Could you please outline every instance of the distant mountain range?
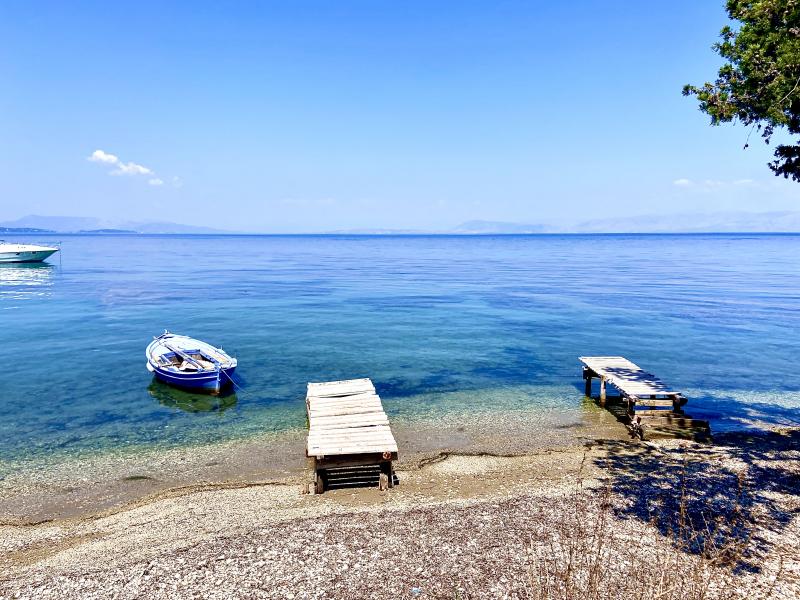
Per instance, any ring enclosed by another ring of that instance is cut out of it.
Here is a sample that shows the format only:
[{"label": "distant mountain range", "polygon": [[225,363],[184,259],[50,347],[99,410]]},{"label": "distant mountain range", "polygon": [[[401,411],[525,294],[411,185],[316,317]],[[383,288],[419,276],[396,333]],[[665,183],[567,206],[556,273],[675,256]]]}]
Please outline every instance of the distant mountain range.
[{"label": "distant mountain range", "polygon": [[206,227],[193,226],[167,222],[146,222],[112,221],[89,217],[52,216],[29,215],[13,221],[0,222],[0,231],[15,230],[21,232],[47,232],[70,233],[136,233],[159,234],[175,234],[228,233],[222,230]]},{"label": "distant mountain range", "polygon": [[800,211],[779,211],[756,213],[737,211],[728,212],[688,213],[669,215],[649,215],[621,218],[589,220],[579,224],[574,228],[575,232],[584,233],[691,233],[760,232],[768,233],[787,232],[800,232]]},{"label": "distant mountain range", "polygon": [[629,217],[588,220],[573,225],[559,226],[544,224],[535,225],[487,221],[471,221],[464,223],[448,233],[477,234],[571,233],[690,233],[761,232],[766,233],[789,232],[800,232],[800,211],[779,211],[756,213],[731,211],[729,212],[695,213],[685,213],[670,215],[645,215]]},{"label": "distant mountain range", "polygon": [[646,215],[630,217],[589,220],[569,225],[535,224],[495,221],[474,220],[465,222],[450,230],[427,231],[423,230],[367,229],[335,231],[329,233],[338,234],[400,235],[405,234],[479,235],[524,234],[596,233],[752,233],[800,232],[800,211],[779,211],[758,213],[732,212],[686,213],[670,215]]},{"label": "distant mountain range", "polygon": [[509,222],[488,221],[480,220],[471,220],[463,223],[447,233],[460,234],[497,234],[501,233],[510,234],[533,234],[550,232],[554,229],[548,225],[538,224],[524,224]]},{"label": "distant mountain range", "polygon": [[[669,215],[645,215],[629,217],[588,220],[571,225],[532,224],[498,221],[472,220],[448,230],[425,230],[370,228],[329,231],[324,233],[346,235],[412,235],[416,234],[439,235],[543,234],[554,233],[755,233],[800,232],[800,211],[779,211],[756,213],[728,211],[730,212],[688,213]],[[205,227],[186,225],[168,222],[147,222],[111,221],[88,217],[50,216],[30,215],[14,221],[0,222],[0,233],[43,233],[47,232],[120,234],[133,233],[156,234],[221,234],[234,232]]]}]

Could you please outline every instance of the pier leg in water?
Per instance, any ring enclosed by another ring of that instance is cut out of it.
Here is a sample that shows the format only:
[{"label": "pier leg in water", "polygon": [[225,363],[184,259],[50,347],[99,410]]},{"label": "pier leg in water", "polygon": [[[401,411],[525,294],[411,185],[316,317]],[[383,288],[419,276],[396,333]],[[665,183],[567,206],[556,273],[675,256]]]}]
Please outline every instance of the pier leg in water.
[{"label": "pier leg in water", "polygon": [[591,397],[592,379],[591,375],[587,373],[584,373],[585,387],[585,396],[587,397]]},{"label": "pier leg in water", "polygon": [[600,379],[600,405],[605,406],[607,397],[606,390],[606,380],[603,376]]}]

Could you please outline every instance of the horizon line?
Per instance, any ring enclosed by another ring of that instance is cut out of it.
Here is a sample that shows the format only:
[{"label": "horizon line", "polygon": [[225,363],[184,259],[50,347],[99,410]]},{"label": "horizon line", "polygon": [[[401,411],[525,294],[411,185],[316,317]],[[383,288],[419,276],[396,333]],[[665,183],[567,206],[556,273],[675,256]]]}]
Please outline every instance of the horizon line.
[{"label": "horizon line", "polygon": [[127,232],[79,231],[66,232],[52,231],[0,231],[0,235],[23,236],[30,236],[111,237],[152,236],[169,236],[228,237],[289,237],[314,236],[337,237],[495,237],[499,236],[512,237],[580,236],[637,235],[650,235],[654,236],[677,235],[693,236],[698,235],[800,235],[800,231],[750,231],[742,230],[720,231],[614,231],[580,232],[571,231],[553,232],[416,232],[367,233],[361,232],[230,232],[223,231],[213,232]]}]

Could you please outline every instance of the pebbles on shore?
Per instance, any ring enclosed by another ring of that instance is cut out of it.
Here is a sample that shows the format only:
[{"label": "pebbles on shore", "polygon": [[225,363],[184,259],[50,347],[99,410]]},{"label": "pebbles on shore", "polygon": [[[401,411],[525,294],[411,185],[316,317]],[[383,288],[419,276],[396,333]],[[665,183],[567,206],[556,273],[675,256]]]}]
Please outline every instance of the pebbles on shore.
[{"label": "pebbles on shore", "polygon": [[[320,496],[301,496],[297,485],[269,485],[210,490],[166,497],[102,517],[2,529],[0,599],[11,598],[535,598],[572,576],[559,571],[570,548],[585,561],[576,564],[576,573],[593,573],[592,550],[603,563],[602,577],[581,582],[614,597],[627,597],[631,582],[643,590],[658,586],[658,565],[668,566],[664,598],[693,597],[694,586],[706,585],[709,598],[800,597],[800,567],[796,550],[800,537],[797,509],[799,463],[795,449],[800,432],[796,431],[759,438],[727,438],[719,445],[601,443],[520,457],[451,456],[400,473],[401,485],[384,494],[372,489],[340,490]],[[718,535],[729,535],[728,523],[745,532],[738,572],[678,545],[669,525],[678,522],[681,494],[691,517],[719,515]]]}]

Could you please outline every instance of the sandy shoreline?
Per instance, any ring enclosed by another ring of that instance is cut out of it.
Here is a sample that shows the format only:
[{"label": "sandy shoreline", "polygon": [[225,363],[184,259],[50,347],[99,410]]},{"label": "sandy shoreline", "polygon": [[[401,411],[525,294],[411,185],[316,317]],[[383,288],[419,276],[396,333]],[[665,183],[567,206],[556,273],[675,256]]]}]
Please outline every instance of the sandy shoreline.
[{"label": "sandy shoreline", "polygon": [[[248,439],[212,444],[77,458],[12,473],[0,481],[0,524],[21,524],[84,517],[109,511],[179,488],[204,489],[210,486],[239,486],[272,483],[298,486],[307,474],[304,447],[306,430],[298,429],[277,433],[269,433]],[[401,449],[398,469],[413,469],[420,463],[446,453],[506,455],[522,455],[543,449],[577,446],[594,439],[628,439],[627,430],[610,414],[589,403],[580,422],[567,422],[559,426],[539,423],[536,410],[473,415],[468,419],[453,419],[447,422],[424,420],[393,422],[393,431]]]},{"label": "sandy shoreline", "polygon": [[[453,597],[454,589],[466,597],[525,597],[520,586],[540,564],[535,552],[571,513],[562,513],[578,494],[592,498],[605,488],[613,499],[614,531],[641,537],[679,562],[697,560],[691,553],[674,553],[659,519],[671,511],[679,487],[689,488],[693,510],[745,516],[751,531],[748,561],[759,569],[734,573],[713,567],[714,582],[734,581],[753,598],[768,590],[770,581],[779,581],[782,597],[800,594],[800,570],[796,549],[800,534],[800,429],[753,434],[724,434],[713,446],[668,440],[642,444],[618,439],[579,441],[556,448],[534,449],[517,456],[495,456],[434,450],[414,454],[416,460],[397,465],[400,485],[386,493],[371,489],[337,490],[318,496],[301,495],[295,474],[278,481],[229,481],[170,488],[92,514],[84,513],[34,525],[0,525],[0,597],[80,597],[96,594],[124,597],[342,597]],[[375,587],[374,577],[386,577],[383,587]],[[597,506],[588,503],[587,516]],[[727,505],[736,496],[738,506]]]}]

